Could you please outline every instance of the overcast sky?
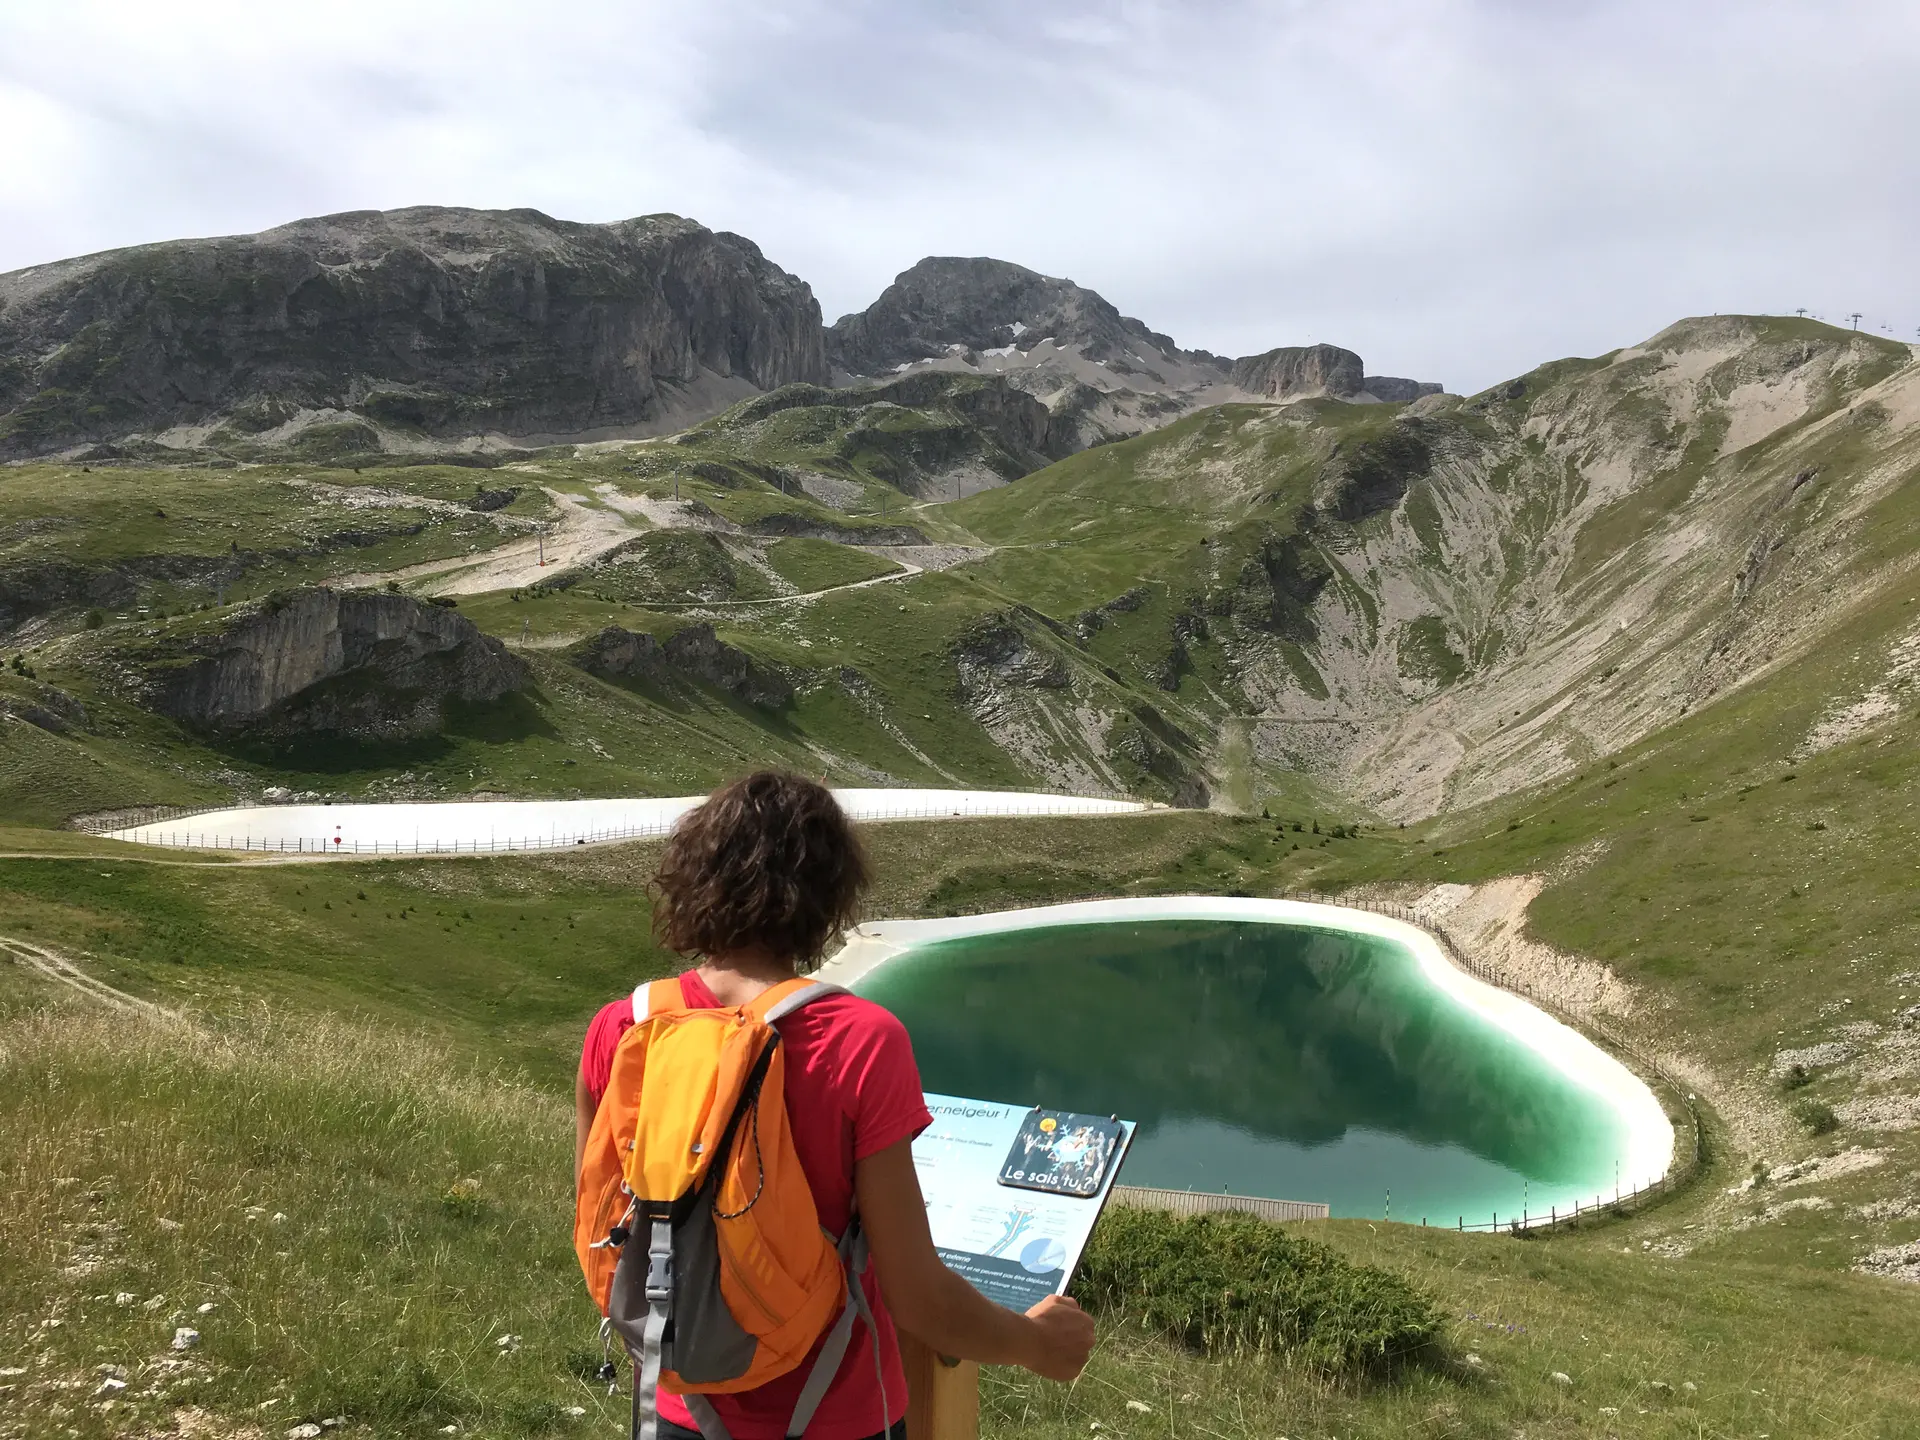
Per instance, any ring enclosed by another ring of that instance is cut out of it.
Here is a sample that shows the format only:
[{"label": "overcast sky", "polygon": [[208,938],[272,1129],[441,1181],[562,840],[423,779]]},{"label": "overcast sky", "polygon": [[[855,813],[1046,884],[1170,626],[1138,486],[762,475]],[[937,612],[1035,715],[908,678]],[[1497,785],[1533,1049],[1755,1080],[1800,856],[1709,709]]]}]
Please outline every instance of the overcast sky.
[{"label": "overcast sky", "polygon": [[1554,357],[1605,352],[1690,313],[1810,310],[1915,340],[1920,312],[1920,0],[1292,0],[1090,4],[1071,0],[379,0],[0,3],[0,270],[105,248],[183,236],[251,231],[316,213],[428,203],[537,209],[579,221],[670,211],[746,235],[814,286],[828,319],[866,305],[898,271],[926,253],[995,255],[1086,284],[1180,342],[1234,355],[1317,340],[1358,349],[1372,371],[1437,379],[1466,392]]}]

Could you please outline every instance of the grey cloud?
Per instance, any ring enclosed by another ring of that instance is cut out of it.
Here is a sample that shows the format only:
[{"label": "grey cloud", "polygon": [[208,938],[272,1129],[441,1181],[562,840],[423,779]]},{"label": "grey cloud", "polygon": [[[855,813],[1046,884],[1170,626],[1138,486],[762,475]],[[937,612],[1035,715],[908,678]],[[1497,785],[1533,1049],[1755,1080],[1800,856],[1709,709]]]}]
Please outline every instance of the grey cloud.
[{"label": "grey cloud", "polygon": [[1856,308],[1914,339],[1920,283],[1907,257],[1920,215],[1920,8],[1900,0],[1527,3],[1511,0],[1271,0],[1267,3],[907,5],[866,0],[712,0],[701,6],[562,0],[537,10],[499,0],[405,5],[345,0],[332,8],[169,5],[164,26],[149,8],[81,4],[0,15],[0,116],[58,117],[45,145],[10,150],[19,183],[0,184],[0,268],[177,234],[251,229],[331,209],[423,203],[530,205],[580,220],[670,210],[746,234],[814,285],[829,316],[865,305],[894,274],[926,253],[992,254],[1080,281],[1185,343],[1236,354],[1316,338],[1354,346],[1376,370],[1432,376],[1469,390],[1549,358],[1628,344],[1684,313],[1808,305],[1836,316]]}]

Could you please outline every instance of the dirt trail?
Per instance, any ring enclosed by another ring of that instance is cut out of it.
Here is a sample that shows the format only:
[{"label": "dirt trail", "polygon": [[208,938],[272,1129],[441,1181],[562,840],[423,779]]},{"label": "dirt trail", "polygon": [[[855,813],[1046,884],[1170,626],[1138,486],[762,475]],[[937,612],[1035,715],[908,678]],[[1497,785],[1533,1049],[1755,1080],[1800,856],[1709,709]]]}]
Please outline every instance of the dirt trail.
[{"label": "dirt trail", "polygon": [[545,491],[560,511],[552,528],[483,552],[422,563],[389,572],[354,574],[336,578],[332,583],[345,587],[379,585],[389,580],[427,582],[419,587],[424,594],[449,596],[468,595],[530,586],[572,567],[591,562],[647,528],[644,523],[637,525],[618,510],[597,506],[581,497],[554,490]]},{"label": "dirt trail", "polygon": [[903,560],[895,560],[902,568],[898,571],[856,582],[852,582],[817,590],[746,600],[712,601],[697,601],[680,604],[665,603],[656,608],[699,610],[749,608],[809,602],[830,595],[900,581],[925,572],[925,567]]},{"label": "dirt trail", "polygon": [[[545,491],[559,509],[558,520],[540,534],[522,537],[485,552],[425,562],[387,572],[342,574],[328,582],[346,588],[378,586],[388,581],[417,582],[420,593],[438,596],[459,596],[526,587],[597,559],[648,529],[688,529],[737,536],[741,529],[722,517],[697,512],[690,504],[629,495],[609,483],[594,487],[599,504],[576,495],[550,489]],[[991,555],[996,547],[938,544],[917,546],[853,546],[897,564],[899,571],[824,589],[749,600],[694,602],[660,608],[698,610],[793,604],[844,591],[900,581],[928,571],[944,570]]]},{"label": "dirt trail", "polygon": [[74,962],[57,952],[14,937],[0,936],[0,954],[10,955],[48,978],[75,990],[92,1000],[115,1008],[130,1009],[155,1018],[177,1020],[182,1018],[177,1012],[119,990],[94,977]]}]

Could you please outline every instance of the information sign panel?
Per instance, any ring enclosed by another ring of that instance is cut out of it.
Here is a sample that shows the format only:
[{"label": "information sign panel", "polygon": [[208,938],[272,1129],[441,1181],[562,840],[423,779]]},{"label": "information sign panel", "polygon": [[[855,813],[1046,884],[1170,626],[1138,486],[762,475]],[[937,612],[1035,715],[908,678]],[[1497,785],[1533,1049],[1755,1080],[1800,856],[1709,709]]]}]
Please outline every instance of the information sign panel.
[{"label": "information sign panel", "polygon": [[925,1095],[934,1123],[912,1144],[934,1243],[942,1261],[996,1303],[1022,1312],[1046,1296],[1064,1292],[1121,1165],[1135,1126],[1130,1121],[933,1094]]}]

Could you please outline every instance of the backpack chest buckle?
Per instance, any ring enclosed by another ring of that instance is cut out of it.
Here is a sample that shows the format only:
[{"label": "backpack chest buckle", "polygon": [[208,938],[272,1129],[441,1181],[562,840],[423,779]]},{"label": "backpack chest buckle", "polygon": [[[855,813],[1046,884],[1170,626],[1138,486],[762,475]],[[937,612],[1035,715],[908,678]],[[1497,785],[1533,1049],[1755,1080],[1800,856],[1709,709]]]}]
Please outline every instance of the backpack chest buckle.
[{"label": "backpack chest buckle", "polygon": [[671,1250],[656,1240],[656,1245],[648,1251],[648,1267],[645,1286],[645,1294],[648,1300],[654,1302],[663,1302],[670,1299],[672,1291],[673,1271]]}]

